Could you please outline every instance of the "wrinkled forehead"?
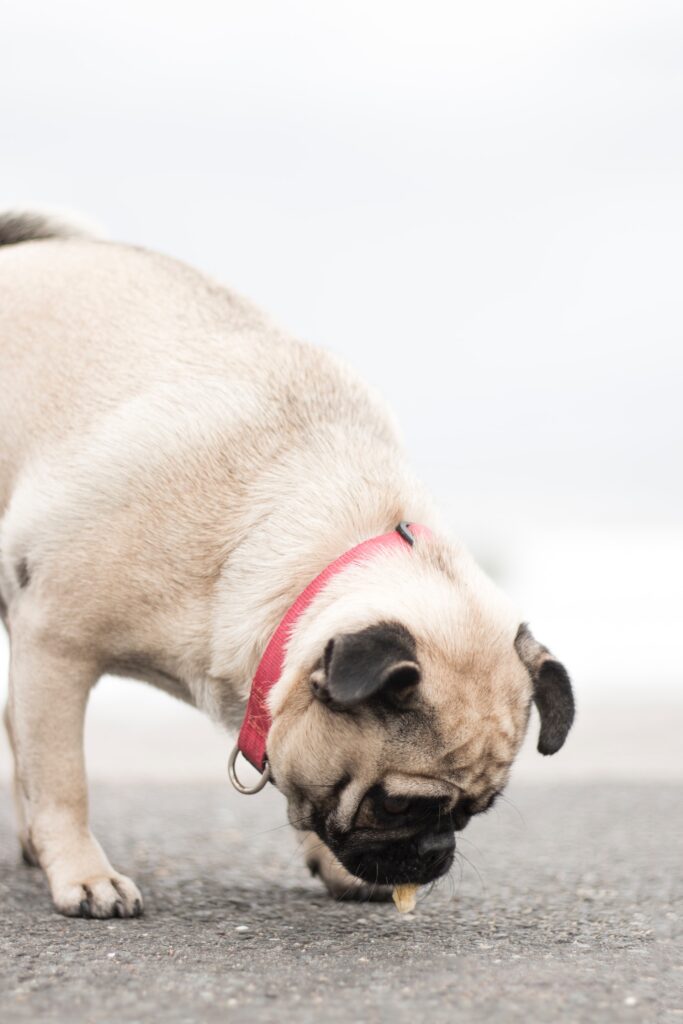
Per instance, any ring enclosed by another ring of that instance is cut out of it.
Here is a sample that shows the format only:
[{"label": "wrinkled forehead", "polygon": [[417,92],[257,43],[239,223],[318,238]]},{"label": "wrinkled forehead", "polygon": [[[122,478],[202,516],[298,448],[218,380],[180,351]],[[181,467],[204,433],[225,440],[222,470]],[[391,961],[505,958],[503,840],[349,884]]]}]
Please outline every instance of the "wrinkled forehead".
[{"label": "wrinkled forehead", "polygon": [[[390,794],[449,798],[463,794],[476,797],[496,791],[505,785],[511,764],[521,744],[528,721],[531,692],[530,679],[515,650],[512,629],[503,636],[491,634],[489,643],[474,648],[460,643],[456,649],[444,650],[445,644],[436,645],[423,637],[416,637],[416,653],[422,676],[411,705],[404,711],[378,701],[359,707],[350,717],[342,716],[336,722],[343,731],[356,786],[381,782]],[[352,736],[346,735],[353,722]]]},{"label": "wrinkled forehead", "polygon": [[434,775],[448,780],[464,792],[475,794],[496,790],[505,784],[510,766],[520,746],[528,722],[531,690],[529,677],[510,642],[510,650],[499,644],[446,657],[441,650],[430,650],[428,645],[418,644],[423,676],[421,696],[426,712],[424,719],[431,729],[430,743],[426,748]]},{"label": "wrinkled forehead", "polygon": [[[484,710],[477,701],[445,700],[438,707],[430,703],[423,694],[419,704],[407,715],[389,715],[366,725],[374,737],[375,754],[373,779],[363,781],[381,781],[388,793],[398,795],[430,796],[454,804],[461,795],[477,797],[496,792],[506,784],[510,766],[518,750],[528,719],[528,703],[526,699],[513,709],[504,703]],[[364,757],[356,776],[359,784],[370,764]]]}]

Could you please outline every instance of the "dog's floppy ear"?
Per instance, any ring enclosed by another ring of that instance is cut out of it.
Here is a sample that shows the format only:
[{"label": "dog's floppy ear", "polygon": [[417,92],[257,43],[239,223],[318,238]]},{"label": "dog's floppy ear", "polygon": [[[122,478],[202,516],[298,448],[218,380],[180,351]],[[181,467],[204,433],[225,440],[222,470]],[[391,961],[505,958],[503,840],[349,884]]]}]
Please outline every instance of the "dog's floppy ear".
[{"label": "dog's floppy ear", "polygon": [[420,668],[417,662],[415,642],[411,633],[399,623],[383,622],[353,633],[339,635],[328,642],[321,664],[317,666],[311,677],[311,684],[316,697],[324,702],[343,710],[353,707],[380,693],[387,696],[391,702],[401,706],[420,681]]},{"label": "dog's floppy ear", "polygon": [[539,752],[545,755],[555,754],[563,745],[573,722],[575,709],[574,700],[569,676],[563,665],[543,646],[535,640],[527,625],[523,623],[519,628],[514,642],[518,655],[530,674],[533,685],[533,699],[539,713],[541,724],[538,746]]}]

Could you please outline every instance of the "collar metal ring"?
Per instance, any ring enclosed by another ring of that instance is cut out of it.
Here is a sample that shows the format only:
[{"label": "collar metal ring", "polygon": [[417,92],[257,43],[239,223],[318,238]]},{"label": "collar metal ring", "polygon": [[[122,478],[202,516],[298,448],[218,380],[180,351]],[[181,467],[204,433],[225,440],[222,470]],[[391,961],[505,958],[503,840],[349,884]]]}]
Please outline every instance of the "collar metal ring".
[{"label": "collar metal ring", "polygon": [[270,766],[266,760],[264,769],[259,780],[251,787],[245,786],[238,777],[235,769],[237,757],[240,752],[239,746],[237,743],[231,752],[228,764],[228,774],[233,787],[239,792],[246,795],[254,794],[262,790],[270,778]]}]

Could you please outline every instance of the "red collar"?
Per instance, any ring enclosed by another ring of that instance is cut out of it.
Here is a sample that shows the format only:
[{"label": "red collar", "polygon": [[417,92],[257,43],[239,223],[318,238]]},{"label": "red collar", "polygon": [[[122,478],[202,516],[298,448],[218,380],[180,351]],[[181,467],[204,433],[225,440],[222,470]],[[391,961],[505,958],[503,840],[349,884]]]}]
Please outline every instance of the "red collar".
[{"label": "red collar", "polygon": [[245,715],[237,743],[230,762],[230,777],[239,790],[246,792],[234,775],[234,764],[237,753],[241,752],[252,765],[264,774],[261,784],[265,783],[267,776],[266,746],[271,720],[267,697],[280,678],[284,663],[286,645],[299,619],[315,598],[332,578],[352,563],[357,563],[373,552],[407,544],[412,547],[416,536],[430,536],[428,527],[401,522],[393,531],[364,541],[346,552],[330,564],[306,587],[286,613],[269,642],[254,676]]}]

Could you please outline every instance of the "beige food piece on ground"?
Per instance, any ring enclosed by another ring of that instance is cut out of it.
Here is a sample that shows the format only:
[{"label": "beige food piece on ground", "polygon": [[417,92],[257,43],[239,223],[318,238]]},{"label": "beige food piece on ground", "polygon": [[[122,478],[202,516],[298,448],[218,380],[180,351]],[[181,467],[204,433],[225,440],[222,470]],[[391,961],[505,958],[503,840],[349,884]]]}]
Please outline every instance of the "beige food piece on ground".
[{"label": "beige food piece on ground", "polygon": [[404,913],[412,911],[416,904],[416,896],[419,886],[411,884],[395,886],[392,895],[393,900],[399,912]]}]

